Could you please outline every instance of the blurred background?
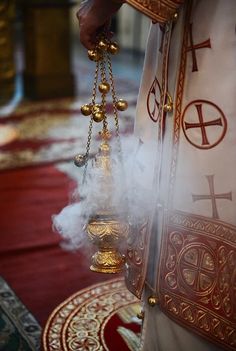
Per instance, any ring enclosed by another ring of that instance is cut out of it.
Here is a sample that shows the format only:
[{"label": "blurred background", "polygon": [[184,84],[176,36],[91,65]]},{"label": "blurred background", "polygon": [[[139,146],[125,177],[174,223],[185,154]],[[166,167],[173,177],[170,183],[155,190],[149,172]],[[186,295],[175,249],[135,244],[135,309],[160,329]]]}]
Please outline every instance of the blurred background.
[{"label": "blurred background", "polygon": [[[70,96],[78,96],[84,93],[84,80],[80,79],[80,70],[87,61],[85,50],[79,44],[79,32],[76,14],[80,1],[60,0],[1,0],[0,7],[0,106],[2,107],[8,104],[15,106],[23,99],[34,100],[39,100]],[[125,74],[131,70],[134,81],[139,80],[145,46],[149,25],[149,20],[127,5],[124,5],[117,15],[113,18],[112,29],[115,34],[115,38],[121,46],[121,54],[117,59],[120,65],[119,75]],[[5,109],[0,112],[4,114]]]},{"label": "blurred background", "polygon": [[[75,252],[64,249],[62,237],[52,229],[52,216],[60,212],[71,200],[71,195],[82,179],[82,170],[75,167],[73,161],[74,156],[79,153],[84,153],[88,132],[88,118],[81,115],[80,106],[91,101],[95,64],[88,59],[86,50],[80,45],[76,14],[79,5],[79,1],[61,0],[0,0],[0,336],[0,350],[39,350],[41,329],[45,324],[53,310],[63,301],[71,295],[95,283],[99,283],[112,277],[89,271],[90,259],[84,248]],[[114,39],[120,44],[120,53],[112,58],[117,96],[128,101],[130,107],[120,115],[120,133],[124,135],[132,134],[135,114],[135,110],[143,64],[145,45],[149,28],[149,20],[127,5],[123,5],[118,14],[113,18],[112,29],[115,34]],[[97,153],[98,143],[96,132],[92,137],[91,154]],[[33,347],[20,346],[27,341]]]}]

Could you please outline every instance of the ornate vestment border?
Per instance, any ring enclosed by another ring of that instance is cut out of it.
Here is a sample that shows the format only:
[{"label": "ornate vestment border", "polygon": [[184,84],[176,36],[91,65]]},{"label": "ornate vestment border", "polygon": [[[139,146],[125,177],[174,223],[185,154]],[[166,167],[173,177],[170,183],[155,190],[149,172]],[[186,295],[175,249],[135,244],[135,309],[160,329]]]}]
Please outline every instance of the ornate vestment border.
[{"label": "ornate vestment border", "polygon": [[228,350],[235,350],[236,344],[236,233],[235,226],[223,223],[224,222],[179,211],[172,211],[166,214],[163,235],[163,241],[159,272],[158,287],[161,309],[179,323],[204,337]]}]

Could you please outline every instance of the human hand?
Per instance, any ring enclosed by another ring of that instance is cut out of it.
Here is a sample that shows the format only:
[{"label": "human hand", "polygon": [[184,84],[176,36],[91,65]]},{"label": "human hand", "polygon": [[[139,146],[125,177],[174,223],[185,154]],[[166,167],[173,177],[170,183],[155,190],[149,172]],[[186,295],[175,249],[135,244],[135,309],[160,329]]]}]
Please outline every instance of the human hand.
[{"label": "human hand", "polygon": [[122,0],[120,2],[109,0],[84,0],[81,4],[79,9],[77,13],[77,17],[79,21],[80,35],[80,40],[83,45],[89,50],[94,49],[96,42],[97,35],[104,29],[108,29],[112,15],[119,10],[123,2]]}]

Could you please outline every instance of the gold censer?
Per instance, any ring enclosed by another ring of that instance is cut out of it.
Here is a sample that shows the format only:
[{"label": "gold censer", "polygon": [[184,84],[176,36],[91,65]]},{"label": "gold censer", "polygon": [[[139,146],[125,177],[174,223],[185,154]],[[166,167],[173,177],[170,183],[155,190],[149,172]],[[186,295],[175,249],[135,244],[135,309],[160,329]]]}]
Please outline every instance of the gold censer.
[{"label": "gold censer", "polygon": [[113,186],[114,186],[112,174],[110,151],[110,145],[104,140],[99,147],[99,151],[95,158],[95,163],[94,168],[100,169],[99,191],[106,194],[98,204],[98,209],[95,215],[90,218],[86,226],[86,230],[89,238],[96,247],[98,247],[98,251],[92,256],[90,269],[93,271],[105,273],[117,273],[123,270],[125,259],[123,254],[119,249],[122,244],[125,240],[129,231],[129,226],[127,221],[124,216],[119,215],[115,210],[112,204]]},{"label": "gold censer", "polygon": [[98,248],[91,260],[90,270],[103,273],[117,273],[123,270],[125,259],[122,251],[125,246],[125,242],[129,231],[128,217],[116,209],[113,201],[114,189],[115,185],[112,170],[111,147],[109,143],[111,134],[108,128],[107,103],[107,95],[110,93],[112,101],[112,114],[115,124],[115,135],[118,145],[119,161],[122,168],[122,158],[119,131],[118,111],[125,111],[128,106],[128,102],[122,99],[117,99],[115,89],[110,55],[118,54],[119,48],[117,44],[105,38],[105,36],[100,36],[95,49],[88,51],[88,58],[96,63],[93,91],[91,102],[86,104],[81,107],[81,111],[84,116],[90,118],[86,151],[84,155],[76,155],[74,161],[75,165],[79,167],[84,166],[84,182],[86,179],[86,173],[92,136],[93,123],[100,123],[102,127],[99,133],[102,140],[98,152],[95,157],[93,168],[97,177],[97,187],[99,192],[102,196],[94,197],[97,210],[90,217],[85,225],[85,229],[88,235],[89,240]]}]

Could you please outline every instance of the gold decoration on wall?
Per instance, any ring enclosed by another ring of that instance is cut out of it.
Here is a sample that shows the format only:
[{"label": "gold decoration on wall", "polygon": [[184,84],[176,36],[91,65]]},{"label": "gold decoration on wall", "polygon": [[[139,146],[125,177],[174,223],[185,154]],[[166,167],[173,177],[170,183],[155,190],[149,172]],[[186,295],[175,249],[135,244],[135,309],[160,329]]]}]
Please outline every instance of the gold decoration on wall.
[{"label": "gold decoration on wall", "polygon": [[0,92],[1,90],[0,99],[0,104],[8,101],[12,96],[14,92],[14,84],[15,72],[14,57],[12,37],[12,32],[10,15],[9,10],[9,1],[2,0],[0,6]]}]

